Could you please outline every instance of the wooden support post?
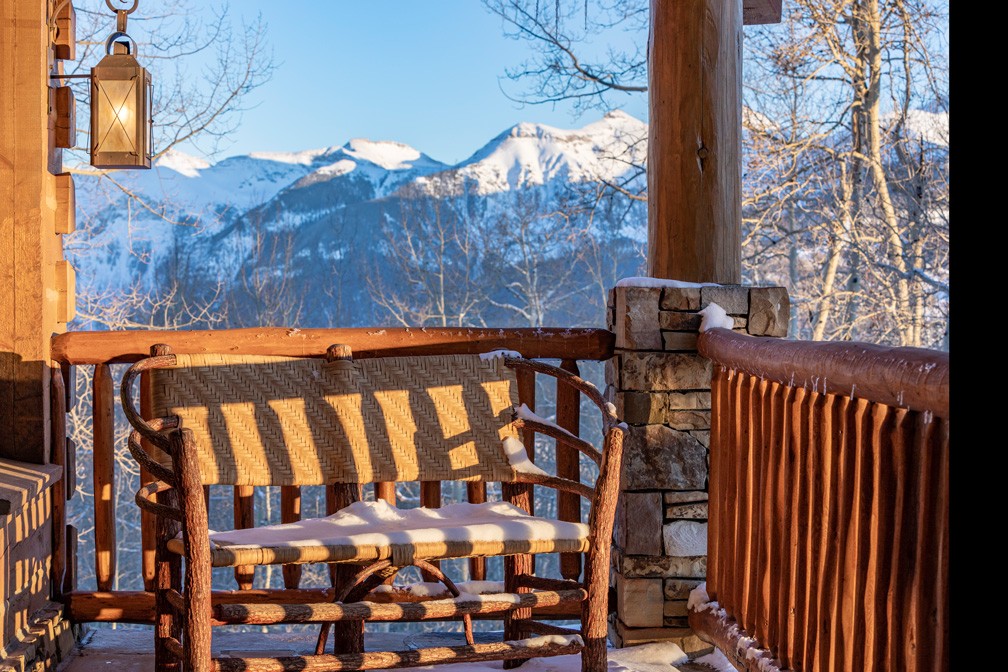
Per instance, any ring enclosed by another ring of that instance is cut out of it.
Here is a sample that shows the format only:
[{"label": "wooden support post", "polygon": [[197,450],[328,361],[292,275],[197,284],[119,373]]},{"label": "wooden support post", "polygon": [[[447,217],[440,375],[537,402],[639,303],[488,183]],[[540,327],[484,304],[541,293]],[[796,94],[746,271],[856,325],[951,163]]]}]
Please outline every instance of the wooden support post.
[{"label": "wooden support post", "polygon": [[[297,486],[281,486],[280,492],[281,498],[281,522],[285,524],[301,521],[301,488]],[[291,589],[299,587],[302,571],[301,564],[288,564],[283,566],[282,571],[285,588]]]},{"label": "wooden support post", "polygon": [[[580,394],[573,386],[562,383],[558,379],[556,392],[557,406],[557,424],[576,436],[580,436]],[[558,442],[556,454],[558,476],[580,482],[580,454],[570,446],[564,446]],[[581,499],[572,493],[557,492],[558,519],[570,522],[581,522]],[[581,573],[581,554],[565,553],[560,556],[561,575],[567,579],[577,580]],[[561,361],[561,368],[576,375],[580,374],[576,360],[567,359]]]},{"label": "wooden support post", "polygon": [[95,571],[98,590],[107,591],[112,589],[116,573],[116,527],[114,473],[115,458],[114,449],[114,397],[113,380],[110,368],[107,364],[95,366],[93,381],[93,449],[92,453],[95,515]]},{"label": "wooden support post", "polygon": [[740,192],[742,0],[651,0],[651,30],[649,40],[648,254],[649,276],[699,282],[739,283],[741,279],[741,209]]},{"label": "wooden support post", "polygon": [[[255,518],[254,510],[255,487],[243,485],[233,487],[234,515],[234,529],[246,529],[254,527]],[[255,567],[242,565],[234,567],[234,576],[240,590],[251,590],[253,585]]]},{"label": "wooden support post", "polygon": [[60,168],[60,150],[54,147],[51,135],[49,74],[53,63],[46,3],[0,0],[0,248],[4,252],[0,257],[0,456],[38,464],[49,462],[50,433],[49,365],[51,336],[57,329],[54,271],[60,247],[53,244],[57,206],[55,176],[49,170]]}]

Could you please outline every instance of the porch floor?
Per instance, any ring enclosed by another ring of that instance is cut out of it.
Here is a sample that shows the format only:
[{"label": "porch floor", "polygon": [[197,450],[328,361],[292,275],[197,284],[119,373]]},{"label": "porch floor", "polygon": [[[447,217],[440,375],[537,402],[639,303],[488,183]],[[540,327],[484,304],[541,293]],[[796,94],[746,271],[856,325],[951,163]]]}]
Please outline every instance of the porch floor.
[{"label": "porch floor", "polygon": [[[60,665],[57,672],[94,672],[98,670],[121,672],[154,672],[153,637],[151,630],[92,628],[83,637],[74,655]],[[215,630],[213,638],[215,656],[225,652],[257,653],[261,655],[286,655],[313,650],[315,637],[300,633],[237,633]],[[675,665],[668,664],[659,645],[643,645],[639,647],[610,650],[610,669],[632,672],[716,672],[716,668],[694,662]],[[389,650],[410,648],[417,645],[432,645],[431,641],[417,641],[429,637],[444,637],[444,635],[425,635],[393,633],[368,633],[366,639],[373,647]],[[518,669],[539,672],[577,672],[580,668],[579,656],[564,656],[530,661]],[[464,663],[412,669],[446,672],[477,671],[503,669],[499,662],[472,664]],[[648,658],[649,646],[654,648],[654,659],[645,661],[641,658]],[[458,642],[451,641],[449,645],[464,644],[461,633]]]}]

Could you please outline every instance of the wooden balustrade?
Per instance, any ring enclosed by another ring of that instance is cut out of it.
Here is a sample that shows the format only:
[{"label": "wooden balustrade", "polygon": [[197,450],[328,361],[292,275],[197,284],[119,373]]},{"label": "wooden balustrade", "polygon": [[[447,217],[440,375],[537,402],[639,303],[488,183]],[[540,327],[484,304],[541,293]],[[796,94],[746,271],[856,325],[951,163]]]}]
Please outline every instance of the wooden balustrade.
[{"label": "wooden balustrade", "polygon": [[[476,353],[499,349],[518,351],[528,358],[559,359],[564,369],[578,373],[578,361],[600,361],[613,356],[614,335],[602,329],[296,329],[262,328],[206,331],[71,332],[53,336],[54,384],[61,390],[63,381],[70,379],[74,366],[93,366],[92,399],[93,444],[91,458],[93,478],[95,526],[93,548],[80,551],[93,554],[97,591],[73,590],[65,596],[69,617],[76,621],[153,622],[154,532],[152,522],[141,516],[142,554],[136,558],[117,556],[115,483],[122,477],[115,459],[114,405],[117,394],[112,365],[134,362],[149,355],[151,345],[164,342],[178,354],[219,351],[240,354],[269,354],[323,357],[329,344],[349,344],[355,358],[394,355]],[[577,436],[580,428],[579,394],[567,383],[557,382],[557,424]],[[235,527],[254,525],[254,488],[237,486],[233,491]],[[217,600],[242,601],[258,594],[248,568],[237,567],[234,572],[238,591],[216,591]],[[558,475],[575,480],[580,478],[579,453],[572,447],[558,441],[556,448]],[[301,518],[301,487],[280,488],[280,521],[293,523]],[[133,562],[143,579],[144,591],[113,590],[117,569]],[[561,493],[557,501],[559,520],[581,522],[579,497]],[[518,372],[520,401],[535,409],[535,373],[524,370]],[[421,503],[427,507],[441,505],[442,482],[421,483]],[[302,574],[300,565],[287,565],[282,569],[285,591],[298,591]],[[580,575],[580,558],[573,554],[561,558],[561,574],[567,579]],[[66,406],[61,394],[53,398],[53,427],[64,432]],[[327,511],[333,511],[352,494],[326,487]],[[375,483],[374,497],[395,503],[395,483]],[[504,495],[533,506],[532,486],[519,486]],[[469,502],[483,502],[487,497],[485,484],[467,484],[466,495]],[[480,557],[469,562],[471,580],[486,578],[485,561]],[[510,573],[532,570],[531,557],[523,556],[508,562]],[[64,572],[66,543],[55,548],[54,571]],[[523,437],[531,457],[536,433],[526,427]],[[537,615],[579,617],[549,608],[535,610]],[[141,405],[150,403],[145,381],[141,379]],[[331,591],[321,591],[322,599],[331,599]],[[141,482],[151,479],[144,471]]]},{"label": "wooden balustrade", "polygon": [[734,653],[743,637],[750,636],[770,652],[753,657],[740,654],[737,663],[755,672],[762,658],[773,658],[784,669],[820,671],[948,670],[949,354],[851,343],[805,343],[749,337],[715,329],[700,336],[700,352],[714,361],[707,589],[726,614],[707,609],[690,611],[690,623],[725,651]]}]

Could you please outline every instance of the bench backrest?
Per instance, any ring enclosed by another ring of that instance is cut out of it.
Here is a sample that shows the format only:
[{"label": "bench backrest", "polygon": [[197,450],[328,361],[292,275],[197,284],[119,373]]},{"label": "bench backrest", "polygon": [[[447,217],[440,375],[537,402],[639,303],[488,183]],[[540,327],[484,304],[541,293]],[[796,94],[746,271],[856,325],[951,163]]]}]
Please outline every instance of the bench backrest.
[{"label": "bench backrest", "polygon": [[300,485],[425,480],[463,480],[514,481],[516,475],[501,441],[519,436],[512,422],[512,408],[517,402],[515,375],[499,358],[482,358],[478,355],[394,357],[329,362],[313,358],[205,354],[176,356],[176,366],[150,371],[154,417],[178,416],[182,426],[194,432],[204,484],[257,485]]}]

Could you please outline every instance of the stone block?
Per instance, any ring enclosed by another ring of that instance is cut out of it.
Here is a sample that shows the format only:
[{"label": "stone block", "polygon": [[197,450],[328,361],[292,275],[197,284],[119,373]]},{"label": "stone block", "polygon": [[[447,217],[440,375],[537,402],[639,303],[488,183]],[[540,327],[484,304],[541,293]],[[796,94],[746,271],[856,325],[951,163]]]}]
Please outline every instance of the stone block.
[{"label": "stone block", "polygon": [[[707,411],[711,404],[710,392],[617,392],[613,401],[617,407],[617,415],[628,424],[669,424],[677,428],[689,428],[699,427],[694,420],[679,415],[680,412],[698,410]],[[703,430],[709,428],[709,417],[707,423],[702,426]]]},{"label": "stone block", "polygon": [[789,297],[786,289],[782,287],[751,288],[747,328],[748,333],[759,336],[785,337],[788,332],[790,309]]},{"label": "stone block", "polygon": [[663,289],[660,307],[664,310],[696,311],[700,309],[701,293],[700,287],[685,287],[681,288],[669,287]]},{"label": "stone block", "polygon": [[697,345],[698,333],[694,332],[682,332],[666,331],[661,333],[663,348],[666,351],[697,351]]},{"label": "stone block", "polygon": [[666,504],[690,503],[697,502],[706,502],[709,498],[708,492],[699,490],[695,491],[679,491],[665,492],[663,497]]},{"label": "stone block", "polygon": [[663,500],[661,492],[634,493],[630,492],[620,493],[622,521],[624,531],[622,548],[627,555],[661,555],[663,546]]},{"label": "stone block", "polygon": [[663,582],[659,579],[628,578],[618,575],[616,583],[617,605],[618,614],[625,624],[632,627],[660,627],[663,623],[663,616],[664,597]]},{"label": "stone block", "polygon": [[707,410],[711,409],[711,393],[708,391],[698,391],[694,392],[671,392],[663,393],[663,397],[666,401],[666,406],[669,411],[684,410]]},{"label": "stone block", "polygon": [[675,578],[702,579],[706,577],[707,556],[681,557],[659,556],[638,556],[620,555],[617,562],[619,574],[629,578],[661,578],[668,579]]},{"label": "stone block", "polygon": [[662,329],[674,331],[699,331],[702,319],[702,316],[694,312],[663,311],[659,315],[659,324]]},{"label": "stone block", "polygon": [[707,474],[706,449],[689,433],[660,425],[647,425],[638,427],[631,427],[625,440],[621,486],[622,490],[647,490],[658,489],[681,490],[697,490],[706,488]]},{"label": "stone block", "polygon": [[711,411],[693,410],[685,411],[671,411],[666,414],[664,419],[665,423],[678,430],[709,430],[711,423]]},{"label": "stone block", "polygon": [[661,299],[661,288],[635,287],[615,287],[615,321],[616,347],[637,350],[660,350],[662,346],[659,324],[659,306]]},{"label": "stone block", "polygon": [[711,362],[698,354],[682,353],[642,353],[628,352],[621,355],[621,389],[627,391],[668,391],[709,390],[711,383]]},{"label": "stone block", "polygon": [[664,525],[663,532],[665,554],[674,557],[693,557],[703,555],[707,553],[707,539],[708,523],[685,520],[676,520]]},{"label": "stone block", "polygon": [[676,617],[671,617],[667,616],[663,618],[663,626],[669,628],[688,628],[689,626],[688,618],[684,616]]},{"label": "stone block", "polygon": [[732,316],[733,322],[733,330],[740,329],[746,329],[748,324],[748,317]]},{"label": "stone block", "polygon": [[663,614],[665,618],[674,617],[688,617],[687,600],[665,600],[663,607]]},{"label": "stone block", "polygon": [[664,582],[664,593],[666,600],[688,600],[690,592],[704,581],[695,579],[666,579]]},{"label": "stone block", "polygon": [[620,357],[617,355],[605,361],[604,366],[604,380],[605,384],[619,387],[620,382],[619,379]]},{"label": "stone block", "polygon": [[706,448],[709,448],[710,442],[710,430],[697,430],[695,431],[691,431],[691,435],[701,444]]},{"label": "stone block", "polygon": [[701,290],[700,308],[704,308],[711,303],[716,303],[730,315],[748,316],[749,310],[749,287],[736,285],[722,285],[718,286],[704,286]]},{"label": "stone block", "polygon": [[705,502],[695,502],[693,503],[672,504],[666,507],[665,515],[668,519],[677,520],[708,520],[708,504]]},{"label": "stone block", "polygon": [[652,642],[667,641],[677,644],[683,652],[692,658],[705,655],[713,650],[713,646],[699,638],[691,629],[682,627],[638,628],[631,627],[619,619],[616,619],[609,633],[615,646],[626,647]]}]

